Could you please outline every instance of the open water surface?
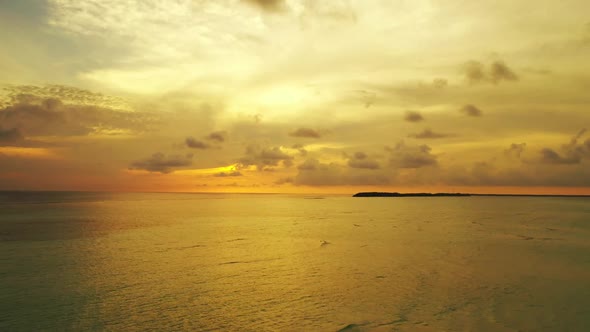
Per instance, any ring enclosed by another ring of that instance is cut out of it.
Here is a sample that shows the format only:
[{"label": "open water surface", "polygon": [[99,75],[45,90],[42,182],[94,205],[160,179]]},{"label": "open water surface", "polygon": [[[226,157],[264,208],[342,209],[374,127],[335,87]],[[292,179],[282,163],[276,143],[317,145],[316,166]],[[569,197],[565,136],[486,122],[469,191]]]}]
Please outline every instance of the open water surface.
[{"label": "open water surface", "polygon": [[0,331],[369,331],[590,331],[590,198],[513,197],[357,198],[341,196],[194,194],[19,193],[0,193]]}]

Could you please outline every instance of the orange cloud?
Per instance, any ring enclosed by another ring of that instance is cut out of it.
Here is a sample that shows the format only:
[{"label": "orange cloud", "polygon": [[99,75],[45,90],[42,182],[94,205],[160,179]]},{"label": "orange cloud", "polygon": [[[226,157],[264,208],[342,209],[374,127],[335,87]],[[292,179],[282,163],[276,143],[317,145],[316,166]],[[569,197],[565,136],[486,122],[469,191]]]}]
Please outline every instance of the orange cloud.
[{"label": "orange cloud", "polygon": [[26,147],[19,147],[5,146],[0,148],[0,155],[4,155],[9,157],[13,157],[31,159],[59,159],[60,155],[53,149],[44,148]]}]

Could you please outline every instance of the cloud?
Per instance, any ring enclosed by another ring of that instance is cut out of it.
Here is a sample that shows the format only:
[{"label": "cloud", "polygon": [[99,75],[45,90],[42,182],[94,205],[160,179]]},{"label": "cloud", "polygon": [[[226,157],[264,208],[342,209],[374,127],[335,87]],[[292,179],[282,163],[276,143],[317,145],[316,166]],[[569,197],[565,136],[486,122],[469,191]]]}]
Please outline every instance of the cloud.
[{"label": "cloud", "polygon": [[407,111],[405,114],[404,119],[405,121],[412,122],[419,122],[424,120],[423,116],[418,112],[416,111]]},{"label": "cloud", "polygon": [[246,155],[239,159],[238,161],[241,167],[245,167],[253,165],[257,167],[260,170],[268,170],[270,167],[282,165],[285,167],[291,167],[294,158],[282,151],[280,147],[261,147],[257,145],[249,145],[246,150]]},{"label": "cloud", "polygon": [[526,143],[522,143],[518,144],[516,143],[512,143],[509,148],[505,150],[505,154],[508,156],[514,156],[518,158],[521,158],[521,156],[523,153],[526,146]]},{"label": "cloud", "polygon": [[130,165],[129,169],[138,170],[145,170],[151,172],[158,172],[164,174],[173,172],[175,168],[179,168],[186,167],[192,165],[192,154],[188,154],[184,156],[178,155],[167,156],[162,153],[158,152],[147,158],[141,160],[135,161]]},{"label": "cloud", "polygon": [[223,131],[216,131],[218,132],[213,132],[208,135],[207,138],[207,139],[219,142],[220,143],[224,142],[227,138],[227,132]]},{"label": "cloud", "polygon": [[274,184],[279,185],[290,184],[294,182],[294,178],[292,177],[282,177],[275,181]]},{"label": "cloud", "polygon": [[425,128],[422,132],[415,134],[410,135],[408,136],[414,138],[419,139],[434,139],[450,137],[453,136],[449,134],[439,133],[435,132],[428,128],[426,130]]},{"label": "cloud", "polygon": [[[217,146],[204,142],[206,141],[196,139],[192,136],[185,139],[185,145],[190,148],[197,149],[203,149],[201,150],[210,149]],[[223,143],[227,138],[227,133],[224,131],[216,131],[218,132],[213,132],[203,138],[210,141],[214,141],[218,143]]]},{"label": "cloud", "polygon": [[236,170],[229,172],[222,172],[214,174],[215,177],[235,177],[242,176],[244,175],[240,172]]},{"label": "cloud", "polygon": [[211,146],[208,144],[204,142],[198,140],[192,137],[189,137],[185,139],[185,143],[187,147],[195,149],[209,149]]},{"label": "cloud", "polygon": [[362,152],[356,152],[353,156],[354,159],[363,160],[367,159],[368,157],[368,155],[366,153]]},{"label": "cloud", "polygon": [[586,140],[583,144],[579,144],[579,141],[586,132],[587,130],[584,128],[571,138],[569,143],[562,145],[560,153],[551,148],[544,148],[539,151],[541,155],[540,160],[541,163],[550,164],[558,164],[567,165],[578,164],[582,162],[582,159],[590,157],[590,139]]},{"label": "cloud", "polygon": [[387,148],[385,149],[391,153],[390,164],[395,168],[408,168],[413,169],[431,166],[435,166],[438,164],[436,156],[431,153],[431,148],[427,145],[413,146],[407,145],[402,141],[393,148]]},{"label": "cloud", "polygon": [[295,177],[293,183],[297,185],[326,186],[347,185],[382,185],[389,184],[391,180],[389,175],[383,172],[377,171],[370,169],[362,169],[350,168],[334,163],[322,163],[315,159],[308,159],[303,164],[298,167],[299,172]]},{"label": "cloud", "polygon": [[4,146],[17,144],[18,143],[24,141],[24,137],[18,128],[4,129],[0,128],[0,146]]},{"label": "cloud", "polygon": [[348,166],[352,168],[367,169],[379,169],[380,167],[379,163],[373,160],[362,160],[352,159],[348,161]]},{"label": "cloud", "polygon": [[460,109],[460,113],[461,112],[468,116],[477,117],[481,116],[483,112],[479,108],[474,105],[470,104],[467,104]]},{"label": "cloud", "polygon": [[371,169],[373,170],[381,168],[378,162],[369,158],[367,154],[363,152],[357,152],[349,158],[348,162],[348,166],[352,168],[367,169]]},{"label": "cloud", "polygon": [[578,140],[586,133],[587,129],[586,128],[582,128],[575,136],[574,135],[570,141],[570,143],[566,145],[566,148],[575,148],[578,144]]},{"label": "cloud", "polygon": [[471,83],[476,83],[484,81],[487,79],[487,75],[485,72],[484,66],[481,62],[473,61],[468,61],[464,66],[463,70],[467,80]]},{"label": "cloud", "polygon": [[3,88],[7,94],[5,102],[11,104],[23,97],[33,97],[41,99],[56,99],[65,104],[84,106],[92,106],[118,110],[131,111],[132,109],[129,103],[124,99],[119,97],[106,95],[70,86],[50,84],[41,86],[31,85],[21,85],[7,86]]},{"label": "cloud", "polygon": [[483,63],[476,61],[468,61],[463,67],[463,72],[467,81],[472,84],[483,83],[499,84],[503,81],[517,81],[519,78],[517,74],[502,61],[494,61],[487,68]]},{"label": "cloud", "polygon": [[226,187],[231,187],[248,188],[254,188],[261,187],[261,184],[242,184],[235,182],[231,183],[225,184],[220,184],[217,186]]},{"label": "cloud", "polygon": [[[154,114],[122,111],[101,106],[93,105],[87,100],[85,104],[66,104],[60,98],[39,96],[30,94],[16,94],[11,96],[9,100],[0,111],[0,122],[4,127],[17,128],[27,137],[38,136],[83,136],[91,134],[111,134],[119,132],[132,132],[137,133],[146,131],[160,121]],[[69,96],[69,100],[78,98]]]},{"label": "cloud", "polygon": [[590,185],[590,172],[582,165],[577,165],[573,164],[566,167],[555,167],[560,165],[550,164],[519,163],[516,167],[496,165],[493,161],[481,162],[482,161],[467,165],[442,169],[436,174],[436,179],[444,183],[454,185],[479,186],[553,186],[582,187]]},{"label": "cloud", "polygon": [[310,128],[302,127],[294,131],[289,133],[289,135],[294,137],[309,138],[320,138],[321,134],[316,130]]},{"label": "cloud", "polygon": [[443,78],[435,78],[432,83],[433,87],[440,89],[444,88],[448,86],[448,80]]},{"label": "cloud", "polygon": [[496,61],[491,64],[489,73],[490,79],[494,84],[496,84],[502,81],[515,81],[519,79],[517,75],[502,61]]},{"label": "cloud", "polygon": [[242,0],[245,2],[261,9],[268,12],[278,12],[284,10],[286,5],[284,0]]},{"label": "cloud", "polygon": [[308,152],[305,148],[305,146],[301,144],[295,144],[290,148],[298,150],[301,156],[306,156]]},{"label": "cloud", "polygon": [[581,162],[581,157],[577,155],[572,155],[564,157],[552,149],[548,148],[544,148],[540,151],[541,155],[541,162],[551,164],[577,164]]},{"label": "cloud", "polygon": [[298,168],[300,170],[314,170],[318,169],[320,164],[318,160],[316,159],[311,158],[306,160],[296,168]]}]

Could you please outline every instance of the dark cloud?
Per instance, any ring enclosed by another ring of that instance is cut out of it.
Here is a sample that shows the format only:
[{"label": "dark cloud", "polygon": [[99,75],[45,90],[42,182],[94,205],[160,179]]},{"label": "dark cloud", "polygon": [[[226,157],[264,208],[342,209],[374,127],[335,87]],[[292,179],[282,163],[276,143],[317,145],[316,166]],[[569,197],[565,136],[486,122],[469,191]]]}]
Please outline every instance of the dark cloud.
[{"label": "dark cloud", "polygon": [[26,137],[43,136],[81,136],[93,133],[104,133],[122,131],[142,132],[148,130],[159,121],[154,115],[136,112],[121,111],[100,106],[80,104],[65,104],[61,99],[50,97],[44,97],[28,94],[18,94],[11,97],[6,106],[0,109],[0,122],[4,127],[11,128],[17,127]]},{"label": "dark cloud", "polygon": [[508,81],[514,81],[518,80],[518,76],[502,61],[495,61],[490,66],[490,70],[489,74],[490,76],[490,80],[495,84],[496,84],[503,80]]},{"label": "dark cloud", "polygon": [[581,157],[577,155],[562,156],[558,153],[552,149],[548,148],[544,148],[540,151],[541,155],[541,162],[551,164],[577,164],[581,162]]},{"label": "dark cloud", "polygon": [[480,62],[474,61],[468,61],[464,66],[463,70],[467,80],[471,83],[476,83],[484,81],[487,79],[487,75],[485,71],[484,65]]},{"label": "dark cloud", "polygon": [[213,132],[208,135],[204,137],[204,140],[195,139],[194,137],[187,137],[184,142],[187,147],[195,149],[200,149],[202,150],[214,148],[219,148],[219,145],[212,145],[204,141],[205,140],[213,141],[217,143],[223,143],[227,138],[227,133],[224,131],[216,131],[218,132]]},{"label": "dark cloud", "polygon": [[244,175],[240,172],[236,170],[228,172],[222,172],[214,174],[215,177],[235,177],[242,176]]},{"label": "dark cloud", "polygon": [[566,148],[574,148],[578,145],[578,141],[587,131],[587,129],[586,128],[582,128],[575,136],[574,135],[570,141],[570,143],[566,145]]},{"label": "dark cloud", "polygon": [[187,147],[195,149],[208,149],[212,147],[210,145],[206,143],[196,139],[192,137],[189,137],[185,139],[185,143]]},{"label": "dark cloud", "polygon": [[380,168],[380,166],[378,162],[369,158],[369,157],[366,153],[362,152],[357,152],[349,158],[348,162],[348,166],[352,168],[365,169],[370,169],[374,170]]},{"label": "dark cloud", "polygon": [[265,11],[270,12],[278,12],[284,10],[286,5],[284,0],[242,0],[245,2],[249,4],[257,7]]},{"label": "dark cloud", "polygon": [[512,143],[509,148],[505,150],[505,154],[512,157],[512,156],[516,157],[520,159],[523,153],[526,146],[526,143],[522,143],[518,144],[516,143]]},{"label": "dark cloud", "polygon": [[18,128],[4,129],[0,128],[0,146],[11,145],[17,144],[18,143],[24,141],[24,137]]},{"label": "dark cloud", "polygon": [[162,153],[158,152],[149,157],[145,159],[139,160],[132,163],[129,168],[137,170],[145,170],[151,172],[157,172],[165,174],[173,172],[175,168],[179,168],[186,167],[192,165],[192,159],[193,155],[189,154],[184,156],[178,155],[167,156]]},{"label": "dark cloud", "polygon": [[393,148],[386,148],[391,153],[390,164],[395,168],[420,168],[430,166],[435,166],[438,164],[436,156],[431,153],[431,149],[428,145],[412,146],[407,145],[402,141]]},{"label": "dark cloud", "polygon": [[448,134],[440,133],[435,132],[428,128],[427,128],[422,131],[422,132],[415,134],[410,135],[408,136],[413,138],[420,139],[435,139],[451,137],[453,135]]},{"label": "dark cloud", "polygon": [[367,159],[368,157],[368,155],[366,153],[362,152],[356,152],[353,156],[354,159],[363,160]]},{"label": "dark cloud", "polygon": [[305,148],[305,146],[301,144],[294,144],[292,147],[292,149],[294,149],[298,150],[301,156],[306,156],[308,152]]},{"label": "dark cloud", "polygon": [[586,140],[583,144],[578,143],[587,130],[584,128],[571,138],[569,143],[562,145],[560,153],[551,148],[544,148],[539,151],[541,155],[540,160],[541,163],[550,164],[561,164],[565,165],[580,164],[584,158],[590,158],[590,139]]},{"label": "dark cloud", "polygon": [[423,116],[418,112],[416,111],[407,111],[405,114],[404,119],[405,121],[412,122],[419,122],[424,120]]},{"label": "dark cloud", "polygon": [[484,113],[479,108],[474,105],[470,104],[467,104],[460,109],[460,112],[464,113],[466,115],[474,117],[478,117],[482,115]]},{"label": "dark cloud", "polygon": [[472,84],[481,83],[488,83],[497,84],[503,81],[517,81],[519,78],[517,74],[502,61],[495,61],[490,64],[488,68],[482,63],[477,61],[468,61],[463,67],[463,72],[467,81]]},{"label": "dark cloud", "polygon": [[213,132],[208,135],[207,138],[207,139],[219,142],[220,143],[224,142],[227,138],[227,132],[223,131],[216,131],[218,132]]},{"label": "dark cloud", "polygon": [[245,167],[255,165],[260,170],[267,170],[282,163],[284,167],[290,167],[293,162],[293,157],[282,151],[280,147],[261,147],[257,145],[249,145],[246,150],[246,155],[238,160],[241,167]]},{"label": "dark cloud", "polygon": [[321,134],[316,130],[310,128],[302,127],[290,133],[289,134],[289,135],[294,137],[311,138],[320,138]]}]

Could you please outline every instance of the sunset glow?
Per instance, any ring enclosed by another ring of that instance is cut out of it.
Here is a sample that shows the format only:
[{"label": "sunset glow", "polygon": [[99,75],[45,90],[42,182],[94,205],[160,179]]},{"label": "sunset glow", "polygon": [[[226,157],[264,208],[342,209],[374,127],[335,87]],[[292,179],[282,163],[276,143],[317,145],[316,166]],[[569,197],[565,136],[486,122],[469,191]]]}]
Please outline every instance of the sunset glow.
[{"label": "sunset glow", "polygon": [[590,4],[586,1],[419,1],[195,0],[144,1],[134,0],[25,0],[0,3],[0,190],[76,190],[289,193],[351,193],[364,190],[389,191],[442,191],[483,193],[590,194],[590,85]]}]

